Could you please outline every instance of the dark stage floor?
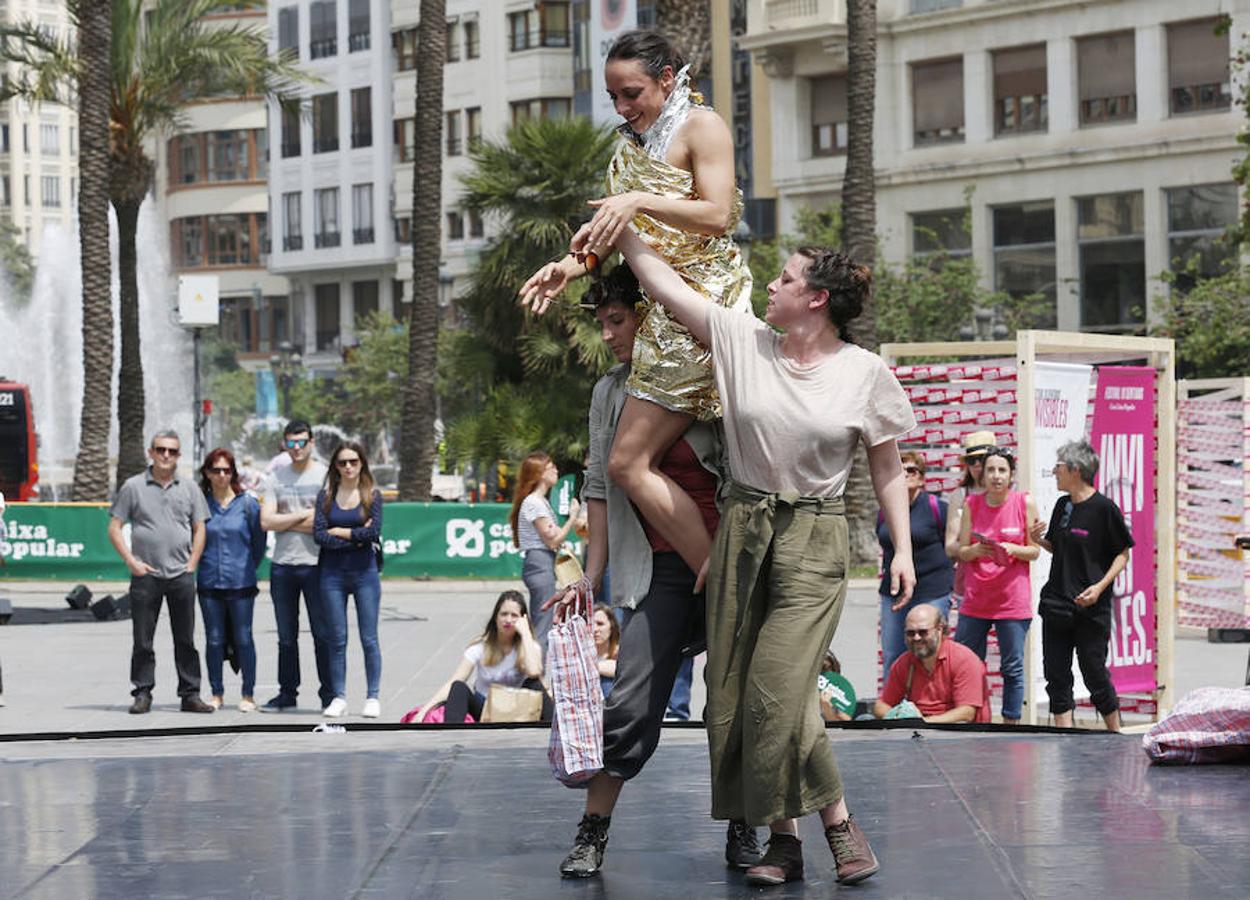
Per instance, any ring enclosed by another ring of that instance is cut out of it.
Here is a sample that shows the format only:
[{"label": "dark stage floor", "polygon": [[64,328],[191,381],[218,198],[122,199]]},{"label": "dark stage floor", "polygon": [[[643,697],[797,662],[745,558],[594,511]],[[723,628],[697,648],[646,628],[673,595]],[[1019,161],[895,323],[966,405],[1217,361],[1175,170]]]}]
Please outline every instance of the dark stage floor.
[{"label": "dark stage floor", "polygon": [[1250,894],[1250,767],[1151,768],[1136,737],[869,732],[831,732],[842,765],[850,803],[882,860],[882,872],[858,887],[838,889],[831,876],[831,857],[813,818],[804,822],[807,881],[761,892],[722,867],[723,825],[707,821],[708,773],[701,732],[670,729],[649,768],[621,795],[602,876],[585,882],[560,882],[555,871],[575,832],[582,794],[559,786],[547,773],[544,734],[535,731],[212,735],[0,744],[0,896],[8,898],[497,898],[600,897],[606,898],[799,897],[942,897],[1245,898]]}]

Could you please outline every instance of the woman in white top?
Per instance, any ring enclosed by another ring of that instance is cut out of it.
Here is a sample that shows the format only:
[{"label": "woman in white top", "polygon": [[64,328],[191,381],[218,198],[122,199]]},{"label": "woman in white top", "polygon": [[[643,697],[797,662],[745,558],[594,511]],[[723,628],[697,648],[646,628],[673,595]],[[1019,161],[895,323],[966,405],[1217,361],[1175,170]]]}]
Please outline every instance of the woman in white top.
[{"label": "woman in white top", "polygon": [[855,449],[863,442],[875,491],[896,550],[890,573],[890,592],[906,603],[914,587],[907,496],[896,440],[916,426],[904,392],[881,358],[848,342],[847,323],[860,314],[871,284],[871,272],[837,252],[803,247],[787,260],[780,276],[770,286],[766,324],[747,314],[708,303],[629,229],[615,242],[650,297],[665,306],[710,353],[723,408],[731,486],[710,559],[707,588],[707,725],[712,774],[712,817],[744,820],[750,825],[769,823],[772,832],[765,857],[745,874],[749,884],[776,884],[804,877],[796,817],[818,811],[836,864],[838,883],[855,883],[875,873],[879,866],[865,836],[850,816],[813,685],[845,601],[848,535],[842,498]]},{"label": "woman in white top", "polygon": [[[422,722],[429,711],[441,703],[445,703],[444,722],[464,722],[466,712],[479,722],[491,684],[541,690],[542,654],[531,632],[525,601],[517,590],[501,592],[482,634],[467,647],[454,673],[419,709],[413,721]],[[544,699],[544,711],[549,703]]]},{"label": "woman in white top", "polygon": [[532,623],[534,635],[540,647],[545,646],[553,612],[541,610],[542,604],[556,593],[555,564],[556,553],[577,521],[579,504],[575,499],[570,503],[569,516],[563,527],[557,525],[556,515],[546,495],[560,477],[556,466],[547,453],[536,451],[526,456],[521,465],[509,519],[514,542],[523,555],[522,579],[529,593],[529,608],[534,611]]}]

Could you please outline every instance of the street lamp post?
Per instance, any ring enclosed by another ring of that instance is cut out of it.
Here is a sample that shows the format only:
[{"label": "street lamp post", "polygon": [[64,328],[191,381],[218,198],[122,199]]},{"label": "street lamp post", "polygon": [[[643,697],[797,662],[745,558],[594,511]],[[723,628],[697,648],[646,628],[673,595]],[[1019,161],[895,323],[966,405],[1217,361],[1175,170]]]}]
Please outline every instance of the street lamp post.
[{"label": "street lamp post", "polygon": [[277,353],[270,356],[270,365],[276,381],[282,392],[282,414],[285,419],[290,420],[290,390],[298,371],[302,365],[301,353],[288,341],[282,341],[277,346]]}]

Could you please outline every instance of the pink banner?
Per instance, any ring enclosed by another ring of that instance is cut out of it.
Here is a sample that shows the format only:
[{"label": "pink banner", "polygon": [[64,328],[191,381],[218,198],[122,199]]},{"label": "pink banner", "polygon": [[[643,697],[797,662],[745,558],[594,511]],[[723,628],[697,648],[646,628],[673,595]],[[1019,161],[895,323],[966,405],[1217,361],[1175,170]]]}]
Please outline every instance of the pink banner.
[{"label": "pink banner", "polygon": [[1155,465],[1154,452],[1155,372],[1153,368],[1102,366],[1098,371],[1091,441],[1101,460],[1095,486],[1121,508],[1135,542],[1130,561],[1113,585],[1113,609],[1109,659],[1110,674],[1118,691],[1135,693],[1152,692],[1157,688],[1156,671],[1155,514]]}]

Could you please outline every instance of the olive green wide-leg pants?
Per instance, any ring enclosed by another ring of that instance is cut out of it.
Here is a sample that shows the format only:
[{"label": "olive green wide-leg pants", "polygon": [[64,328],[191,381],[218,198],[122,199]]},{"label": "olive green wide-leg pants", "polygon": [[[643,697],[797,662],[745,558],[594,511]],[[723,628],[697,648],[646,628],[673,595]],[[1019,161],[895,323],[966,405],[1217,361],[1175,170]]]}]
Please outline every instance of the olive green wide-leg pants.
[{"label": "olive green wide-leg pants", "polygon": [[707,724],[711,769],[713,819],[741,819],[754,826],[805,815],[837,802],[842,796],[842,782],[820,711],[816,683],[821,661],[835,632],[845,600],[848,528],[841,499],[802,498],[792,493],[766,494],[735,483],[732,487],[712,551],[707,590]]}]

